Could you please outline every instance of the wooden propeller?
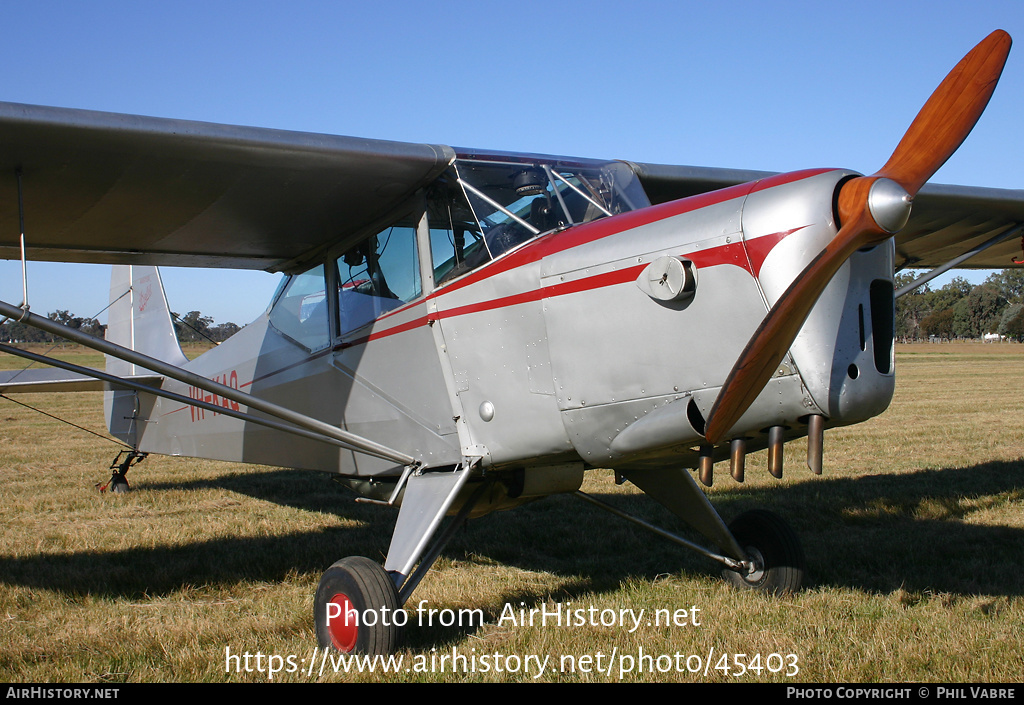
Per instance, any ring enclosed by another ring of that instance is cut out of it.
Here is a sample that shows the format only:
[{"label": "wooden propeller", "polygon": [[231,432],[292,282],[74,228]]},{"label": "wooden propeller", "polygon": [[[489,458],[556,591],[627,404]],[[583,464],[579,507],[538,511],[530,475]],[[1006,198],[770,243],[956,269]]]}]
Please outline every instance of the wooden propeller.
[{"label": "wooden propeller", "polygon": [[705,435],[709,442],[716,443],[723,439],[764,388],[792,345],[803,324],[825,287],[843,264],[857,250],[883,242],[904,226],[909,215],[910,204],[919,189],[958,148],[976,124],[994,91],[1009,52],[1011,40],[1006,32],[997,30],[984,39],[955,66],[927,101],[884,166],[872,176],[854,178],[844,184],[837,199],[841,228],[834,238],[805,268],[773,306],[751,338],[727,378],[709,414]]}]

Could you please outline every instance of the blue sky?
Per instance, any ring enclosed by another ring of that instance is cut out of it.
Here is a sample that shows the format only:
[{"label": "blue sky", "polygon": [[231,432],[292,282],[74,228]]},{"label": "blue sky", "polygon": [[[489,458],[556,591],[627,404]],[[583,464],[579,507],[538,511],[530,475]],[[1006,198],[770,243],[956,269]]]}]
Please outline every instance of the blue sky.
[{"label": "blue sky", "polygon": [[[419,142],[656,162],[782,171],[817,166],[842,166],[870,173],[884,163],[921,105],[958,59],[993,29],[1004,28],[1019,40],[987,112],[961,149],[934,178],[936,182],[1008,188],[1023,187],[1020,126],[1024,108],[1024,4],[1018,2],[653,2],[373,2],[71,2],[2,0],[5,39],[0,44],[0,100]],[[163,270],[172,309],[181,312],[198,309],[220,321],[248,322],[262,311],[277,282],[276,275],[170,269]],[[29,263],[30,302],[37,313],[64,308],[89,316],[106,305],[109,271],[106,267]],[[0,300],[21,301],[20,264],[0,261]]]}]

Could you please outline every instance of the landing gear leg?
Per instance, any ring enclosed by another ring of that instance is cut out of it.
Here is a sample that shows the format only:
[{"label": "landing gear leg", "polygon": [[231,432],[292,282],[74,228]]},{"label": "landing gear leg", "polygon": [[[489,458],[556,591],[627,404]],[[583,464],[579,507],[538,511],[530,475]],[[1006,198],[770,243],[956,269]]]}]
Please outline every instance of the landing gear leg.
[{"label": "landing gear leg", "polygon": [[724,565],[723,576],[736,587],[761,591],[775,596],[799,591],[805,572],[805,558],[799,539],[786,522],[772,512],[761,510],[746,512],[735,519],[728,527],[686,470],[678,469],[623,471],[624,476],[719,547],[725,555],[718,555],[680,538],[670,537],[674,541],[692,548]]},{"label": "landing gear leg", "polygon": [[409,477],[392,541],[384,568],[366,557],[349,557],[335,563],[322,577],[315,597],[314,612],[317,636],[320,646],[348,653],[389,654],[399,646],[407,614],[401,608],[456,530],[467,518],[476,502],[490,484],[485,481],[470,495],[445,531],[440,534],[432,547],[428,546],[445,515],[470,477],[473,463],[467,462],[456,470],[415,474]]},{"label": "landing gear leg", "polygon": [[126,478],[127,471],[132,467],[142,461],[148,454],[134,450],[127,450],[121,451],[111,464],[110,468],[113,472],[110,480],[106,484],[99,487],[100,492],[104,492],[108,490],[114,493],[124,493],[130,491],[130,486]]}]

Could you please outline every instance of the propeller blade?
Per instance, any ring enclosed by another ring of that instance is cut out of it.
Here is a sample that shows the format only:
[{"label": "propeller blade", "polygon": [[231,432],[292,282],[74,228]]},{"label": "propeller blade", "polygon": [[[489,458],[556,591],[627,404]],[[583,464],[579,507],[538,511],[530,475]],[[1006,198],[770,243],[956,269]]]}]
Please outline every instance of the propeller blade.
[{"label": "propeller blade", "polygon": [[785,356],[824,289],[847,259],[859,249],[880,243],[902,228],[909,216],[910,201],[920,188],[963,142],[984,110],[994,90],[1009,51],[1011,40],[1006,32],[998,29],[970,51],[946,77],[926,103],[885,165],[872,176],[853,179],[843,185],[837,200],[841,227],[834,238],[805,268],[773,306],[751,338],[727,378],[709,414],[704,436],[712,443],[719,442],[759,395]]},{"label": "propeller blade", "polygon": [[752,336],[730,373],[709,414],[705,432],[706,439],[713,444],[718,443],[755,400],[776,370],[791,346],[811,309],[825,287],[849,256],[860,249],[856,231],[858,223],[854,222],[842,228],[836,236],[801,273],[779,299]]},{"label": "propeller blade", "polygon": [[996,30],[983,40],[958,63],[933,93],[914,120],[887,163],[874,175],[893,179],[913,196],[956,150],[968,136],[987,105],[1001,74],[1011,46],[1011,38],[1004,30]]}]

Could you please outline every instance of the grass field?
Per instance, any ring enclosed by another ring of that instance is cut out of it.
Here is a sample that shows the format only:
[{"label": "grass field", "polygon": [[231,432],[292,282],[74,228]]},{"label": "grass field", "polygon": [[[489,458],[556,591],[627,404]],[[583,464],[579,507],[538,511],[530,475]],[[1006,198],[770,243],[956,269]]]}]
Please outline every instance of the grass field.
[{"label": "grass field", "polygon": [[[711,496],[727,519],[749,508],[766,507],[786,517],[802,538],[810,567],[806,590],[788,599],[769,599],[731,589],[719,578],[714,564],[566,495],[472,521],[452,542],[411,600],[437,610],[479,609],[484,624],[416,626],[420,615],[412,611],[399,673],[352,673],[308,672],[314,649],[312,598],[321,573],[338,558],[356,554],[383,560],[395,516],[392,510],[356,504],[344,490],[317,473],[150,456],[128,475],[135,489],[127,495],[99,494],[117,447],[0,398],[0,474],[4,511],[0,549],[0,681],[267,681],[254,655],[282,657],[274,681],[526,681],[537,675],[537,659],[549,658],[538,680],[593,681],[1020,681],[1024,670],[1024,605],[1019,568],[1024,545],[1024,345],[944,345],[899,346],[896,397],[889,411],[870,422],[826,433],[825,474],[818,479],[803,466],[805,443],[788,444],[784,480],[768,477],[764,453],[748,458],[746,483],[735,484],[721,465]],[[645,610],[640,626],[527,626],[500,619],[507,609],[557,607]],[[628,485],[616,487],[607,471],[589,473],[584,490],[677,531],[678,522]],[[102,430],[101,399],[96,393],[15,397],[90,428]],[[685,625],[659,626],[646,623],[655,610],[685,610]],[[63,356],[98,365],[98,356],[68,348]],[[249,663],[226,661],[226,651],[253,655]],[[452,653],[467,657],[464,668],[452,674]]]}]

